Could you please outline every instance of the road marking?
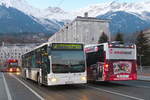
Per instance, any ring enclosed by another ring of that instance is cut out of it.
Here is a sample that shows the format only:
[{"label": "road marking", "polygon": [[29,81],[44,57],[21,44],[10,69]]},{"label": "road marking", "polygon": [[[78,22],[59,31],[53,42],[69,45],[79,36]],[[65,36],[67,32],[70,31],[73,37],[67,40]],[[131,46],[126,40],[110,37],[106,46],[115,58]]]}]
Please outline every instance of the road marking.
[{"label": "road marking", "polygon": [[8,100],[12,100],[12,98],[9,90],[8,85],[5,78],[4,74],[2,72],[2,75],[4,83],[5,88],[8,98]]},{"label": "road marking", "polygon": [[[134,87],[143,88],[148,88],[149,90],[150,87],[148,86],[135,85],[130,84],[132,85],[128,84],[124,84],[125,85]],[[122,83],[116,83],[121,85],[122,85]]]},{"label": "road marking", "polygon": [[[134,87],[142,88],[146,88],[150,89],[150,87],[148,86],[136,86]],[[134,86],[134,85],[133,84],[133,86]]]},{"label": "road marking", "polygon": [[36,92],[27,85],[22,81],[15,76],[14,75],[10,75],[17,80],[27,88],[39,98],[39,99],[44,100],[46,100],[42,97]]},{"label": "road marking", "polygon": [[131,96],[124,94],[123,94],[116,92],[109,91],[104,89],[98,88],[92,86],[86,85],[82,85],[96,90],[102,91],[113,94],[121,96],[126,97],[137,100],[144,100],[144,99]]}]

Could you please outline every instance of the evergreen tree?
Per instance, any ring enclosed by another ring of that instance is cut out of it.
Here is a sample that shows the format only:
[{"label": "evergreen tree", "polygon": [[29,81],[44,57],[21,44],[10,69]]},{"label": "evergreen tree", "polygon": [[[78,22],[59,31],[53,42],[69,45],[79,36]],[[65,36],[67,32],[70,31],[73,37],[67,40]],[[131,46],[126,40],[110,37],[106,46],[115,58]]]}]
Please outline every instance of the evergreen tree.
[{"label": "evergreen tree", "polygon": [[120,41],[120,43],[124,43],[123,34],[119,32],[116,34],[115,41]]},{"label": "evergreen tree", "polygon": [[138,58],[138,62],[140,62],[140,56],[141,58],[142,65],[146,65],[144,66],[149,65],[150,65],[150,60],[149,62],[150,54],[150,47],[148,43],[149,43],[148,36],[147,38],[143,32],[142,30],[138,35],[136,39],[137,53]]},{"label": "evergreen tree", "polygon": [[98,43],[103,43],[108,42],[108,36],[103,32],[98,41]]}]

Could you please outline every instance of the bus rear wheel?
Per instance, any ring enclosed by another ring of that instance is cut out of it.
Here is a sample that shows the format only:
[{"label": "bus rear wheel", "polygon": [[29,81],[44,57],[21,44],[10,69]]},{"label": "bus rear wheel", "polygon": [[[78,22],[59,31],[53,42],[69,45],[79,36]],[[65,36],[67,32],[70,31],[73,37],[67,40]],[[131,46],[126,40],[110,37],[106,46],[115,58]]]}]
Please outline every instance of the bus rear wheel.
[{"label": "bus rear wheel", "polygon": [[23,77],[26,81],[27,78],[26,71],[24,71],[24,76]]}]

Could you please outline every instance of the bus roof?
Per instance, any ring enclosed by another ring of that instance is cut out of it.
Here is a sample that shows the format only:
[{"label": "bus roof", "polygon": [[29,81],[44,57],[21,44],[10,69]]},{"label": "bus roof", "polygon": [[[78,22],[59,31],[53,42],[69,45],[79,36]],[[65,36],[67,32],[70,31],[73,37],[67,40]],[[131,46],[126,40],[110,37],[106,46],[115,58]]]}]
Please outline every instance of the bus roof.
[{"label": "bus roof", "polygon": [[121,45],[127,45],[131,46],[132,45],[136,45],[133,43],[127,43],[121,44],[120,42],[116,41],[111,41],[113,42],[109,42],[97,44],[93,44],[85,45],[85,48],[97,46],[109,44],[112,44],[117,46],[118,44],[118,46]]},{"label": "bus roof", "polygon": [[108,43],[102,43],[100,44],[91,44],[85,45],[85,48],[97,46],[106,44]]},{"label": "bus roof", "polygon": [[[63,43],[70,44],[68,43],[73,44],[83,44],[84,46],[84,43],[78,42],[46,42],[44,43],[40,44],[42,45],[37,46],[31,50],[25,53],[26,54],[31,52],[43,46],[48,45],[49,47],[50,44],[57,43]],[[24,54],[23,53],[23,55],[24,55]]]}]

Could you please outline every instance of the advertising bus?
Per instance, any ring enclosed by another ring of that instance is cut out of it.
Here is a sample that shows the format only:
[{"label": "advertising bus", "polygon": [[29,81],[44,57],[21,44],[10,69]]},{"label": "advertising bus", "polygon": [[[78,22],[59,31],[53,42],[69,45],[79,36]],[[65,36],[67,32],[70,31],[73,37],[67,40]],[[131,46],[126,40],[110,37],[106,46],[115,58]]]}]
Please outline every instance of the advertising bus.
[{"label": "advertising bus", "polygon": [[75,84],[83,84],[87,82],[86,75],[86,65],[85,60],[84,45],[81,43],[45,43],[37,47],[31,51],[23,55],[22,56],[22,65],[23,69],[24,77],[38,82],[38,84],[43,84],[48,86],[55,85]]},{"label": "advertising bus", "polygon": [[18,60],[16,59],[10,59],[6,60],[5,64],[6,70],[4,71],[9,72],[20,72],[21,69],[20,68],[18,65]]},{"label": "advertising bus", "polygon": [[134,44],[128,44],[110,43],[103,43],[101,44],[97,44],[89,45],[85,46],[86,57],[87,67],[87,80],[90,81],[108,81],[125,80],[137,80],[137,72],[136,67],[137,69],[136,52],[136,45]]}]

